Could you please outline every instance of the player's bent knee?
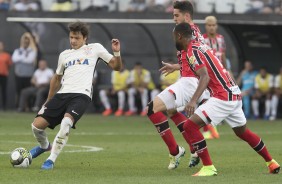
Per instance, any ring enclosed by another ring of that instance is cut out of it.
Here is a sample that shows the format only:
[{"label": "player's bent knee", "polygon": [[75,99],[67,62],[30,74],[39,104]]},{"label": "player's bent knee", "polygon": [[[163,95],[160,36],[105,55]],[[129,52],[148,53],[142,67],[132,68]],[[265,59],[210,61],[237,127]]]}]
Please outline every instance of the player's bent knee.
[{"label": "player's bent knee", "polygon": [[49,124],[44,118],[39,116],[40,117],[36,117],[33,122],[32,125],[33,126],[37,128],[42,130],[46,129],[49,125]]}]

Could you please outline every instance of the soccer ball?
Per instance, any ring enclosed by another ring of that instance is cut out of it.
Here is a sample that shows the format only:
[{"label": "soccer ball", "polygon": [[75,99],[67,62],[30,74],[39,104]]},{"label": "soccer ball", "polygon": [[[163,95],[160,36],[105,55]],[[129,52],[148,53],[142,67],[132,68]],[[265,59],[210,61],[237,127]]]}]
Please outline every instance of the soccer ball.
[{"label": "soccer ball", "polygon": [[11,152],[10,159],[10,163],[14,166],[12,167],[22,168],[26,168],[30,165],[32,161],[32,157],[30,153],[27,149],[20,147],[22,148],[17,148]]}]

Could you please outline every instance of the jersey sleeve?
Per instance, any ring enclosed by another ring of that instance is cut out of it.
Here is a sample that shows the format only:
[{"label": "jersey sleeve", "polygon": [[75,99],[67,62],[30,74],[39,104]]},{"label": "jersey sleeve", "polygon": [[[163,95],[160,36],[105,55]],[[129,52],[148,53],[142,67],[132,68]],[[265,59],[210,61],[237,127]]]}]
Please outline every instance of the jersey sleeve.
[{"label": "jersey sleeve", "polygon": [[114,81],[114,75],[115,77],[114,72],[116,71],[112,71],[111,74],[111,82],[113,85]]},{"label": "jersey sleeve", "polygon": [[269,81],[269,86],[270,88],[274,87],[274,82],[273,75],[270,74],[269,80],[268,83]]},{"label": "jersey sleeve", "polygon": [[64,66],[63,61],[63,57],[62,52],[59,56],[58,63],[56,71],[57,76],[58,75],[63,75],[65,67]]},{"label": "jersey sleeve", "polygon": [[195,72],[201,68],[206,66],[204,62],[203,61],[202,57],[203,57],[201,52],[199,52],[196,50],[191,51],[193,52],[193,55],[189,57],[187,53],[187,58],[190,66],[194,72]]},{"label": "jersey sleeve", "polygon": [[257,75],[256,74],[254,86],[256,90],[257,89],[259,88],[259,76]]},{"label": "jersey sleeve", "polygon": [[113,55],[108,52],[101,44],[97,43],[94,45],[96,46],[96,50],[98,54],[98,57],[102,59],[107,63],[111,62],[110,61],[113,57]]},{"label": "jersey sleeve", "polygon": [[144,81],[145,83],[149,83],[151,79],[151,75],[149,71],[147,71],[144,76]]}]

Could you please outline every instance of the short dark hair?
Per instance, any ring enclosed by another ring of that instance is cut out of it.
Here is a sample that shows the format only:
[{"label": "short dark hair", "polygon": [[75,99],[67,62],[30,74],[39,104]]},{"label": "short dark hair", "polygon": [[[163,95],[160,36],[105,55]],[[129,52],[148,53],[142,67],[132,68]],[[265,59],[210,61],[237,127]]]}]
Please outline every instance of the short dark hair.
[{"label": "short dark hair", "polygon": [[174,32],[178,33],[187,38],[191,38],[192,36],[192,32],[193,32],[191,28],[190,24],[186,23],[181,23],[177,25],[176,25],[174,29]]},{"label": "short dark hair", "polygon": [[175,9],[178,9],[180,12],[185,13],[189,13],[192,19],[193,17],[193,6],[191,2],[189,1],[175,1],[173,5],[174,10]]},{"label": "short dark hair", "polygon": [[135,66],[142,66],[142,63],[139,61],[138,60],[135,64]]},{"label": "short dark hair", "polygon": [[83,35],[84,39],[86,36],[88,39],[89,31],[89,26],[85,23],[78,21],[76,22],[70,23],[68,26],[70,32],[79,32]]}]

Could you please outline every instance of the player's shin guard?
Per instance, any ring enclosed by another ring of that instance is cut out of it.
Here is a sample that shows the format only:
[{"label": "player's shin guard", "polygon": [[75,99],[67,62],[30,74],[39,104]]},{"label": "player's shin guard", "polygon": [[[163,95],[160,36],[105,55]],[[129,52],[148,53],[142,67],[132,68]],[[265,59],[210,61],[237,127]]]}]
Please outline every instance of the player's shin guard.
[{"label": "player's shin guard", "polygon": [[257,153],[263,157],[266,162],[268,162],[272,160],[272,158],[267,149],[265,145],[259,136],[252,132],[248,129],[247,128],[243,134],[236,134],[237,136],[248,143]]},{"label": "player's shin guard", "polygon": [[148,117],[155,126],[156,128],[163,140],[166,144],[169,150],[170,154],[174,156],[178,154],[179,150],[178,151],[178,146],[171,131],[169,126],[167,117],[161,112],[154,113],[153,110],[153,102],[150,102],[148,105]]},{"label": "player's shin guard", "polygon": [[32,129],[34,136],[40,145],[41,148],[46,149],[48,148],[49,144],[49,143],[46,132],[43,130],[36,128],[32,123]]},{"label": "player's shin guard", "polygon": [[181,133],[188,144],[189,144],[190,150],[191,153],[195,153],[195,151],[194,151],[192,146],[189,140],[189,138],[187,134],[187,132],[185,132],[183,126],[185,122],[188,119],[181,113],[178,112],[172,116],[171,119],[175,124]]},{"label": "player's shin guard", "polygon": [[64,117],[61,123],[60,129],[55,138],[52,146],[51,155],[47,158],[54,162],[60,153],[67,142],[68,141],[68,137],[70,129],[71,128],[73,124],[72,120],[68,117]]},{"label": "player's shin guard", "polygon": [[183,129],[184,127],[185,132],[187,132],[187,134],[192,145],[194,150],[196,151],[198,155],[201,159],[204,166],[212,165],[212,162],[209,155],[207,147],[206,142],[201,132],[199,131],[200,127],[192,121],[189,118],[184,124]]}]

